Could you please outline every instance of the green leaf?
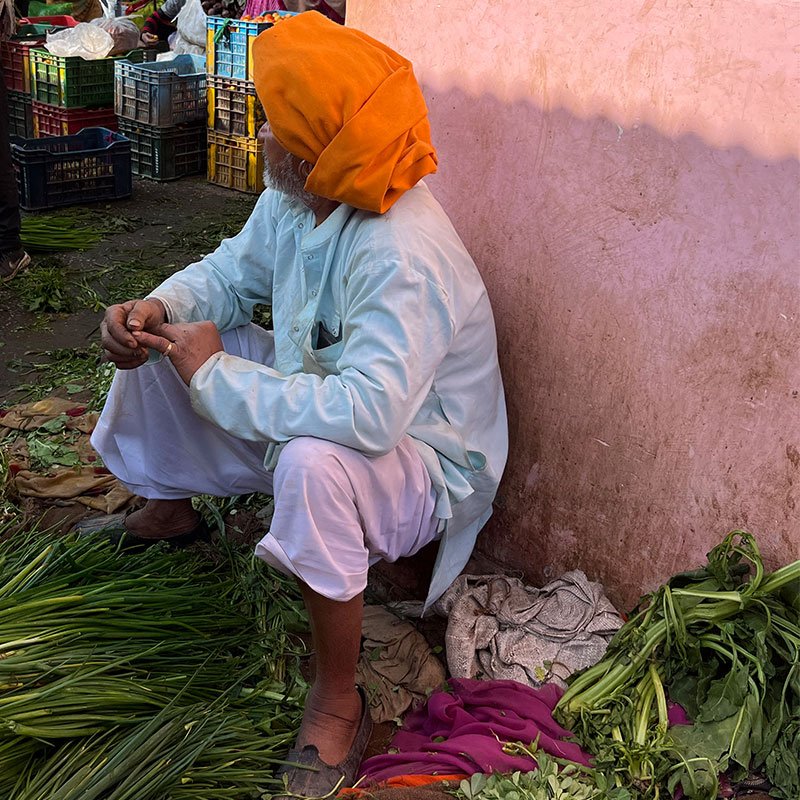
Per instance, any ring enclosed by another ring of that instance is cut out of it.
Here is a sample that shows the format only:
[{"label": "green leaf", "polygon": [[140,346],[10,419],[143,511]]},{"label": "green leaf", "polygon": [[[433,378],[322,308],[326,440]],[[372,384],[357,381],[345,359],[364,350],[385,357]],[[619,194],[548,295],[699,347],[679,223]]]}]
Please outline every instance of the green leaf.
[{"label": "green leaf", "polygon": [[27,440],[28,449],[31,460],[31,467],[34,471],[45,470],[55,465],[69,467],[81,464],[80,458],[76,452],[68,447],[46,439],[38,439],[30,436]]},{"label": "green leaf", "polygon": [[48,421],[40,426],[40,430],[46,431],[49,433],[59,433],[64,430],[67,422],[68,422],[68,418],[65,414],[61,414]]},{"label": "green leaf", "polygon": [[800,711],[796,717],[783,727],[779,736],[766,758],[765,769],[768,778],[774,786],[774,796],[794,800],[800,796]]},{"label": "green leaf", "polygon": [[696,722],[711,722],[725,719],[736,713],[742,706],[748,691],[748,670],[740,664],[730,670],[728,674],[722,678],[714,681],[710,684],[705,700],[701,704],[696,717]]}]

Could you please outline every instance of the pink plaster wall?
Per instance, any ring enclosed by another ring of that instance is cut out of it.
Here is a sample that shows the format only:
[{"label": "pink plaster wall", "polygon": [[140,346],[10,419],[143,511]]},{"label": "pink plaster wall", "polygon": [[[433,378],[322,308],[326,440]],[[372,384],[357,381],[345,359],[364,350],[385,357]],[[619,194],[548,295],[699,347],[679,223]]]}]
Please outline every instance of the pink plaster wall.
[{"label": "pink plaster wall", "polygon": [[495,309],[510,416],[512,453],[495,515],[480,541],[482,551],[540,581],[575,566],[607,584],[614,600],[627,605],[676,570],[695,565],[730,528],[744,526],[756,534],[771,565],[800,558],[800,142],[798,62],[792,50],[800,30],[800,12],[794,2],[738,0],[690,2],[683,0],[474,0],[384,2],[349,0],[347,22],[389,43],[413,61],[428,101],[441,172],[428,182],[452,217],[484,275]]}]

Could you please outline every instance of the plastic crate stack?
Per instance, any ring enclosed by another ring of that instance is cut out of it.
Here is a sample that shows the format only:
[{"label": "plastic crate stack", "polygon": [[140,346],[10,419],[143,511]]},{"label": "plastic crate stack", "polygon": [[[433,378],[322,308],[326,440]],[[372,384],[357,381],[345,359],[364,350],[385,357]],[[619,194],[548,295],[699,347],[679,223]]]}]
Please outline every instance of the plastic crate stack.
[{"label": "plastic crate stack", "polygon": [[207,41],[206,52],[208,75],[208,180],[212,183],[243,192],[258,193],[263,190],[263,154],[256,138],[259,129],[267,118],[257,97],[253,80],[252,57],[252,43],[260,33],[272,26],[273,22],[261,22],[214,17],[207,19]]},{"label": "plastic crate stack", "polygon": [[204,172],[206,164],[206,84],[205,63],[202,56],[183,54],[171,60],[147,64],[135,64],[124,60],[115,65],[115,108],[119,121],[119,130],[131,141],[132,173],[139,176],[164,181]]},{"label": "plastic crate stack", "polygon": [[47,33],[65,27],[73,27],[78,23],[71,16],[56,16],[21,21],[15,33],[10,39],[0,41],[0,60],[8,93],[10,135],[25,138],[34,137],[34,122],[30,82],[30,62],[29,51],[34,47],[43,46]]},{"label": "plastic crate stack", "polygon": [[123,59],[139,62],[155,58],[155,52],[142,49],[134,50],[120,56],[91,60],[76,56],[55,56],[43,48],[32,47],[29,52],[30,66],[30,90],[33,100],[33,133],[34,137],[71,135],[77,133],[85,127],[101,127],[111,130],[117,130],[117,121],[114,109],[114,64]]}]

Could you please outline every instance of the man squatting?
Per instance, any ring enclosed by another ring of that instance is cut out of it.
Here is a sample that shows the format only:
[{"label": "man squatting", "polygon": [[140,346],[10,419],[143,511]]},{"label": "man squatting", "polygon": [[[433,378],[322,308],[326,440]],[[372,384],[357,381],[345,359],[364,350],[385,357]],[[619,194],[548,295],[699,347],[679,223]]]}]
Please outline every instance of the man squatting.
[{"label": "man squatting", "polygon": [[[437,170],[426,105],[409,61],[369,36],[307,11],[260,34],[254,45],[255,85],[268,119],[259,134],[265,156],[265,190],[243,229],[208,256],[170,277],[147,297],[108,307],[101,327],[105,356],[119,368],[92,442],[111,472],[147,503],[107,535],[140,546],[168,538],[182,545],[202,530],[190,497],[202,493],[225,496],[261,491],[274,494],[275,515],[255,554],[277,569],[297,577],[310,617],[317,666],[292,759],[316,770],[287,769],[288,788],[299,795],[324,795],[339,782],[351,786],[369,736],[369,713],[354,680],[360,644],[363,594],[370,564],[411,555],[433,540],[441,540],[426,605],[436,600],[466,564],[479,530],[486,522],[507,455],[507,425],[492,312],[481,276],[445,213],[421,179]],[[274,333],[251,324],[255,304],[271,305]]]}]

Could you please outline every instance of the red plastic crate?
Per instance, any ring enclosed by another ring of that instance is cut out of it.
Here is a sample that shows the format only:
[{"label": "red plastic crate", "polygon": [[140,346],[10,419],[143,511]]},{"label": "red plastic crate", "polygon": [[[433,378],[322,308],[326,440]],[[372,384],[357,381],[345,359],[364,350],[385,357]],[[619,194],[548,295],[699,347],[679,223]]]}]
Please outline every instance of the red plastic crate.
[{"label": "red plastic crate", "polygon": [[113,107],[93,109],[75,108],[65,108],[39,102],[35,100],[32,102],[33,112],[33,134],[34,138],[72,135],[87,127],[100,127],[114,131],[118,131],[118,122]]},{"label": "red plastic crate", "polygon": [[78,22],[70,16],[57,16],[21,20],[18,24],[17,33],[8,40],[0,41],[0,59],[7,89],[20,92],[30,92],[30,67],[29,50],[33,47],[40,47],[44,43],[48,26],[54,30],[61,27],[74,27]]},{"label": "red plastic crate", "polygon": [[25,41],[5,40],[0,42],[0,61],[4,75],[6,85],[9,90],[30,93],[30,71],[29,50],[33,47],[40,47],[44,39],[41,40]]},{"label": "red plastic crate", "polygon": [[71,16],[67,15],[57,15],[55,16],[29,17],[22,18],[18,22],[19,25],[28,24],[49,24],[55,27],[74,27],[78,24],[78,20]]}]

